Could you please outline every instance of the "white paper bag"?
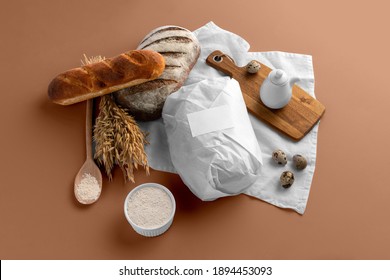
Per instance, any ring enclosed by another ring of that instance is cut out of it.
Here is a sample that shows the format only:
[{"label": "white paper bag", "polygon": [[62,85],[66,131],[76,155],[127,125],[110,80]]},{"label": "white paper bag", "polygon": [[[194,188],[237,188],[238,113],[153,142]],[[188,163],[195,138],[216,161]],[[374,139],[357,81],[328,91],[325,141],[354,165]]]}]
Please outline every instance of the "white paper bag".
[{"label": "white paper bag", "polygon": [[219,77],[221,78],[206,79],[199,82],[185,86],[168,97],[163,110],[163,119],[166,131],[171,159],[174,167],[184,182],[196,196],[203,200],[213,200],[220,197],[242,193],[245,189],[249,188],[258,177],[262,165],[261,150],[251,125],[247,111],[238,82],[228,77]]}]

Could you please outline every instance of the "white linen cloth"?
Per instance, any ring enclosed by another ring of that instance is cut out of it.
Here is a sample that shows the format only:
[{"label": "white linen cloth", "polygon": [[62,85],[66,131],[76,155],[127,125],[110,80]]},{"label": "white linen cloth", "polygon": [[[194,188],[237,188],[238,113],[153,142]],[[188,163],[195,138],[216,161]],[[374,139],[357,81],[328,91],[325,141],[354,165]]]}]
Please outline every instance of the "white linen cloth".
[{"label": "white linen cloth", "polygon": [[[246,189],[243,193],[282,208],[290,208],[301,214],[305,212],[315,168],[316,158],[318,123],[300,142],[295,142],[256,118],[249,114],[250,120],[257,139],[261,148],[263,163],[257,179],[252,186]],[[208,55],[215,50],[219,50],[232,57],[237,65],[243,66],[253,59],[257,60],[274,69],[282,69],[290,76],[298,77],[300,80],[297,84],[314,97],[314,77],[312,61],[312,57],[308,55],[279,52],[249,52],[249,43],[239,36],[217,26],[212,21],[193,32],[201,44],[201,54],[184,85],[194,84],[205,79],[222,77],[226,75],[207,65],[205,61]],[[149,143],[146,147],[146,151],[151,168],[168,172],[176,173],[171,161],[163,119],[150,122],[140,122],[141,129],[150,132]],[[288,189],[281,188],[279,180],[281,173],[286,170],[292,170],[295,176],[295,181],[292,187]],[[278,148],[284,151],[289,159],[287,165],[282,167],[275,164],[272,159],[272,152]],[[300,154],[306,157],[308,164],[304,171],[298,171],[293,168],[292,157],[296,154]],[[170,100],[168,96],[165,104],[169,105]]]}]

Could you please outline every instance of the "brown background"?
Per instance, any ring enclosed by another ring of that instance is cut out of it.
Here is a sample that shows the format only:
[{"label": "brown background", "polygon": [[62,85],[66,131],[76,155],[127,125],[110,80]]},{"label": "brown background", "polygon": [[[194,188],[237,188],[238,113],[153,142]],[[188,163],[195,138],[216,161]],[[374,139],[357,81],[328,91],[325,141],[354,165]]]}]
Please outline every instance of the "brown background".
[{"label": "brown background", "polygon": [[[238,4],[226,1],[87,1],[83,0],[53,1],[3,1],[0,13],[1,128],[0,229],[0,259],[390,259],[390,154],[389,149],[390,127],[389,116],[390,94],[389,90],[390,40],[388,35],[390,22],[388,1],[278,1],[242,1]],[[79,65],[82,54],[113,56],[136,47],[139,42],[151,29],[172,23],[194,30],[210,21],[240,35],[250,43],[252,51],[279,50],[313,55],[317,98],[328,107],[319,129],[317,164],[306,212],[303,216],[243,195],[205,203],[194,197],[177,176],[154,171],[147,178],[141,170],[136,177],[137,184],[152,181],[162,183],[171,189],[177,200],[177,213],[171,229],[160,237],[149,239],[137,235],[127,223],[123,214],[124,197],[136,184],[123,184],[121,171],[116,168],[112,184],[104,178],[104,191],[98,203],[88,207],[79,206],[73,196],[73,180],[85,158],[84,135],[85,103],[62,108],[47,101],[47,85],[56,74]]]}]

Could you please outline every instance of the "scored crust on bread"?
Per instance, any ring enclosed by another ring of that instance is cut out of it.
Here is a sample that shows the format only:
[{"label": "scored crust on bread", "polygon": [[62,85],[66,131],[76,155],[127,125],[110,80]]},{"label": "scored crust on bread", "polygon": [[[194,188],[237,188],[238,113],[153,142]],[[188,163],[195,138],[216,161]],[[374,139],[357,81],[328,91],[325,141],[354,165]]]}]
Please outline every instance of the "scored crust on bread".
[{"label": "scored crust on bread", "polygon": [[134,86],[155,79],[161,75],[165,67],[165,61],[163,56],[156,52],[151,50],[132,50],[112,58],[107,58],[102,61],[69,70],[56,76],[49,85],[48,90],[49,99],[55,103],[62,105],[69,105],[114,92],[123,88]]},{"label": "scored crust on bread", "polygon": [[166,98],[172,93],[176,91],[183,85],[200,54],[200,46],[198,41],[192,32],[184,28],[177,26],[162,26],[152,31],[142,40],[137,49],[146,49],[158,52],[164,57],[166,66],[163,73],[155,80],[144,83],[117,91],[113,94],[117,103],[128,110],[128,112],[138,120],[145,121],[154,120],[161,117],[162,109]]}]

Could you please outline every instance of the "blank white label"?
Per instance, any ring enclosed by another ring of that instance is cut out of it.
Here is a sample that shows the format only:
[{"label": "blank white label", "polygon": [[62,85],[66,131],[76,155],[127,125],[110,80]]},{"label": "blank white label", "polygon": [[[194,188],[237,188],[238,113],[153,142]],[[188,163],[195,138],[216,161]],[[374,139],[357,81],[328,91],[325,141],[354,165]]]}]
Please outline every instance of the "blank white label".
[{"label": "blank white label", "polygon": [[224,105],[188,114],[187,116],[191,131],[193,137],[212,132],[230,128],[234,127],[234,123],[231,114],[230,109],[228,105]]}]

